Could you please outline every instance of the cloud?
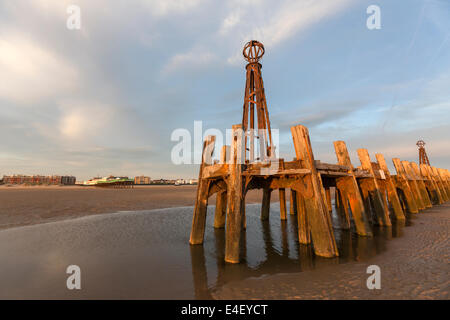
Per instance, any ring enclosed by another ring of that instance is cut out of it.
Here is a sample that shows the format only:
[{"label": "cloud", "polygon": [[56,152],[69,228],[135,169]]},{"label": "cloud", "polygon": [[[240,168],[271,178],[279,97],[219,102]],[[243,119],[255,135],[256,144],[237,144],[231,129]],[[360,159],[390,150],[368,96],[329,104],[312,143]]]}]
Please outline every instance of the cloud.
[{"label": "cloud", "polygon": [[218,59],[213,53],[208,51],[204,51],[200,49],[194,49],[184,53],[177,54],[170,58],[168,63],[162,68],[162,74],[167,75],[176,72],[180,70],[184,70],[189,69],[189,70],[202,69],[206,67]]},{"label": "cloud", "polygon": [[328,100],[321,100],[301,106],[294,111],[277,113],[272,116],[273,120],[279,124],[281,131],[289,130],[290,127],[294,125],[301,124],[306,126],[312,128],[347,117],[353,113],[353,112],[366,106],[368,102],[362,99],[358,100],[347,100],[345,99],[341,100],[335,99],[331,100],[327,99]]},{"label": "cloud", "polygon": [[63,138],[72,139],[83,139],[102,132],[106,132],[106,128],[110,126],[111,116],[116,111],[113,107],[92,102],[89,102],[81,105],[71,105],[70,107],[64,106],[65,111],[62,116],[59,123],[59,131]]},{"label": "cloud", "polygon": [[[336,0],[332,1],[326,0],[291,0],[280,3],[277,8],[273,8],[271,1],[255,4],[249,1],[246,4],[237,6],[224,20],[220,29],[219,33],[223,35],[228,34],[232,35],[235,40],[236,34],[241,38],[241,42],[245,42],[251,39],[256,39],[262,42],[266,47],[273,47],[291,38],[301,32],[306,30],[315,24],[322,22],[326,18],[340,12],[351,4],[355,2],[354,0]],[[231,64],[236,64],[241,61],[240,52],[236,52],[226,60]]]},{"label": "cloud", "polygon": [[22,35],[14,34],[7,34],[10,32],[2,32],[0,36],[0,97],[4,98],[11,101],[22,103],[26,103],[60,94],[65,92],[74,90],[77,86],[79,76],[78,72],[68,61],[49,50]]},{"label": "cloud", "polygon": [[155,16],[164,16],[187,12],[201,5],[205,1],[201,0],[163,0],[165,1],[157,0],[142,0],[141,2],[143,6],[147,7],[149,13]]}]

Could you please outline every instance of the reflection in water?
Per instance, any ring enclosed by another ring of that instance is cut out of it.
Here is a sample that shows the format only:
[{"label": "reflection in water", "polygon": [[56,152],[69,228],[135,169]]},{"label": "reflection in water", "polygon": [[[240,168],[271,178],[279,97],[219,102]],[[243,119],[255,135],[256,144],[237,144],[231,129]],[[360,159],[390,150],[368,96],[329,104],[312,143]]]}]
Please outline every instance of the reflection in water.
[{"label": "reflection in water", "polygon": [[[401,236],[404,225],[394,223],[392,228],[374,228],[374,238],[358,237],[353,231],[334,230],[340,256],[331,260],[314,256],[312,245],[303,245],[298,243],[297,217],[290,215],[286,221],[279,220],[279,203],[272,203],[269,221],[260,221],[260,204],[246,205],[247,229],[242,232],[240,248],[241,264],[228,264],[224,263],[225,229],[213,229],[214,219],[214,205],[208,208],[204,245],[190,246],[188,242],[193,207],[162,209],[149,211],[108,214],[33,226],[0,231],[0,299],[7,299],[156,299],[210,299],[212,291],[226,283],[254,277],[283,273],[294,273],[313,269],[317,272],[329,272],[329,268],[321,270],[324,266],[365,260],[387,249],[388,238]],[[72,264],[78,264],[82,270],[82,291],[66,290],[66,267]],[[410,224],[414,216],[406,221],[406,225]]]},{"label": "reflection in water", "polygon": [[[405,223],[393,221],[393,227],[373,227],[374,237],[358,237],[354,230],[344,230],[338,229],[334,230],[340,256],[335,258],[322,258],[314,255],[312,245],[302,245],[298,241],[297,217],[290,215],[286,221],[281,221],[279,217],[278,204],[272,204],[270,218],[262,222],[259,218],[259,205],[247,205],[246,211],[247,219],[247,229],[242,231],[241,240],[241,264],[228,264],[224,263],[225,229],[213,229],[206,238],[203,246],[191,246],[192,271],[195,290],[195,298],[200,299],[211,299],[211,290],[231,281],[235,281],[253,277],[259,277],[272,274],[297,272],[315,269],[319,270],[323,267],[335,264],[347,263],[353,261],[364,261],[386,250],[388,240],[402,235]],[[214,248],[209,249],[208,236],[213,236]]]}]

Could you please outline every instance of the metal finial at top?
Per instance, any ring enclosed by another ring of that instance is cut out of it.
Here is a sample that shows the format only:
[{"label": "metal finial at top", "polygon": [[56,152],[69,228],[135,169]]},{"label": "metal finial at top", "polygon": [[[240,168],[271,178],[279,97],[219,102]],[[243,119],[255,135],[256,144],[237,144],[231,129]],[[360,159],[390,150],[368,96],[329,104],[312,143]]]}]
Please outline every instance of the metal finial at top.
[{"label": "metal finial at top", "polygon": [[418,140],[416,144],[419,148],[424,147],[425,143],[423,140]]},{"label": "metal finial at top", "polygon": [[243,50],[243,54],[246,60],[250,63],[257,63],[261,58],[264,54],[265,50],[263,44],[256,40],[251,40],[245,45]]}]

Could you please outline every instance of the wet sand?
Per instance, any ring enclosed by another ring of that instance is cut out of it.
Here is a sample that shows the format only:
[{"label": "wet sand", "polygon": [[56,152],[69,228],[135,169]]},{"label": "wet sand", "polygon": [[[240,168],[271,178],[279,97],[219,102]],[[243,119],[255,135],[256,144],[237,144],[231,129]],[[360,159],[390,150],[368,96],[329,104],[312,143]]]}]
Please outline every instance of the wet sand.
[{"label": "wet sand", "polygon": [[[340,258],[326,259],[314,256],[312,247],[298,244],[296,216],[289,216],[287,221],[279,221],[279,204],[274,201],[270,210],[270,220],[264,221],[259,220],[260,204],[247,204],[247,225],[241,245],[241,264],[234,265],[224,264],[224,229],[213,229],[213,198],[208,209],[204,246],[189,246],[188,241],[196,186],[152,186],[130,190],[86,189],[78,187],[21,190],[17,189],[0,190],[1,203],[10,209],[2,208],[2,221],[16,213],[15,224],[33,224],[0,230],[0,298],[15,299],[213,299],[449,299],[450,252],[448,243],[450,204],[434,207],[412,217],[407,226],[395,224],[392,228],[374,228],[374,238],[357,237],[354,233],[335,229]],[[66,285],[66,267],[72,264],[79,265],[82,271],[82,290],[67,290]],[[381,267],[381,290],[368,290],[366,286],[366,268],[373,263]],[[148,206],[173,206],[173,208],[133,211]],[[261,193],[251,193],[248,202],[260,201]],[[131,211],[106,214],[105,210],[118,211]]]},{"label": "wet sand", "polygon": [[[450,244],[449,240],[450,220],[450,202],[440,206],[436,206],[414,217],[412,225],[406,228],[400,238],[391,240],[386,244],[387,250],[362,261],[325,267],[318,272],[315,270],[292,274],[283,274],[230,282],[215,291],[212,296],[217,299],[446,299],[450,299]],[[381,290],[367,290],[366,281],[369,275],[365,271],[369,265],[378,265],[381,270]]]},{"label": "wet sand", "polygon": [[[196,195],[196,185],[175,186],[171,185],[153,185],[148,186],[136,186],[132,189],[118,189],[75,186],[39,186],[33,187],[11,186],[0,186],[0,229],[62,220],[90,215],[123,211],[132,211],[189,206],[193,206]],[[262,191],[254,190],[247,195],[247,203],[253,203],[261,201]],[[278,192],[273,192],[273,201],[278,201]],[[215,204],[215,195],[210,198],[209,204]]]}]

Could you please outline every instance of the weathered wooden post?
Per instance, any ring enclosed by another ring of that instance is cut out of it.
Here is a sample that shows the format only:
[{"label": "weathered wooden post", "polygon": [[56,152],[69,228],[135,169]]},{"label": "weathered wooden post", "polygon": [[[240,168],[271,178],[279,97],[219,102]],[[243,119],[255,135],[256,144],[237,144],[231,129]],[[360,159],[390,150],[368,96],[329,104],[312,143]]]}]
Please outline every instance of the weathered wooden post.
[{"label": "weathered wooden post", "polygon": [[263,189],[263,195],[261,211],[261,220],[265,220],[269,218],[270,210],[270,204],[271,194],[272,190],[268,187]]},{"label": "weathered wooden post", "polygon": [[413,167],[411,162],[406,161],[405,160],[403,165],[407,167],[407,171],[409,174],[414,180],[416,182],[417,188],[425,208],[429,208],[432,207],[431,201],[425,187],[424,187],[422,179],[419,175],[417,175]]},{"label": "weathered wooden post", "polygon": [[287,219],[286,200],[285,192],[285,188],[280,188],[279,191],[280,212],[280,218],[281,220],[285,220]]},{"label": "weathered wooden post", "polygon": [[401,189],[405,199],[406,205],[408,212],[414,214],[419,212],[419,209],[407,177],[399,158],[393,158],[392,160],[397,173],[396,178],[396,182],[397,188]]},{"label": "weathered wooden post", "polygon": [[350,229],[351,225],[347,197],[343,195],[343,191],[339,190],[341,189],[336,188],[335,193],[335,205],[336,209],[339,219],[340,224],[340,228],[346,230]]},{"label": "weathered wooden post", "polygon": [[370,195],[371,193],[371,200],[373,201],[374,207],[377,217],[377,221],[379,225],[384,226],[391,226],[388,208],[384,204],[380,190],[371,162],[367,149],[358,149],[357,151],[363,169],[368,170],[374,178],[370,179],[367,179],[367,183],[364,187],[367,187]]},{"label": "weathered wooden post", "polygon": [[438,173],[436,168],[430,166],[430,169],[443,197],[444,201],[446,201],[450,200],[449,196],[442,180]]},{"label": "weathered wooden post", "polygon": [[299,243],[304,244],[310,244],[311,242],[311,230],[310,226],[308,222],[307,214],[305,204],[305,200],[303,196],[302,197],[300,192],[296,195],[298,196],[296,200],[297,208],[296,210],[297,212],[298,235]]},{"label": "weathered wooden post", "polygon": [[355,224],[357,233],[362,236],[372,236],[372,232],[370,226],[368,218],[358,186],[348,151],[348,150],[344,141],[335,141],[334,146],[337,159],[339,164],[348,167],[347,173],[351,176],[336,178],[336,186],[341,196],[341,201],[338,203],[343,205],[343,209],[347,220],[347,226],[350,227],[348,204],[349,203]]},{"label": "weathered wooden post", "polygon": [[[224,228],[225,226],[226,210],[226,200],[227,202],[226,190],[221,190],[217,192],[216,197],[216,204],[214,220],[214,227],[217,228]],[[220,156],[220,164],[224,164],[228,163],[227,156],[229,157],[230,151],[230,147],[225,145],[222,148]]]},{"label": "weathered wooden post", "polygon": [[227,203],[226,226],[226,236],[225,257],[225,261],[231,263],[239,263],[239,254],[240,238],[242,227],[242,210],[244,199],[244,183],[242,173],[244,157],[244,150],[242,125],[233,125],[232,130],[232,140],[230,162],[228,167],[229,169],[229,175],[227,185]]},{"label": "weathered wooden post", "polygon": [[330,219],[327,207],[320,188],[324,188],[318,183],[320,183],[315,166],[314,156],[312,150],[307,128],[301,125],[291,127],[294,144],[297,159],[301,159],[307,169],[311,170],[311,174],[303,179],[309,177],[312,189],[312,197],[304,198],[306,216],[306,220],[311,230],[312,241],[314,245],[315,253],[320,256],[327,257],[333,257],[338,256],[338,252]]},{"label": "weathered wooden post", "polygon": [[293,215],[297,214],[297,198],[296,191],[292,189],[290,189],[290,214]]},{"label": "weathered wooden post", "polygon": [[450,174],[449,170],[445,169],[444,172],[445,177],[447,184],[448,187],[447,190],[448,195],[450,196]]},{"label": "weathered wooden post", "polygon": [[416,180],[423,200],[426,207],[431,208],[432,206],[431,200],[428,194],[427,187],[426,189],[425,183],[422,176],[421,176],[419,167],[418,166],[415,162],[410,162],[409,165],[411,172],[414,176]]},{"label": "weathered wooden post", "polygon": [[414,176],[411,174],[409,166],[407,161],[401,161],[401,165],[403,166],[405,173],[406,176],[409,181],[412,191],[419,209],[419,210],[423,210],[426,208],[424,200],[423,200],[416,181]]},{"label": "weathered wooden post", "polygon": [[446,192],[447,196],[449,199],[450,201],[450,184],[447,178],[444,173],[444,170],[440,168],[436,168],[438,174],[441,180],[442,180],[443,186]]},{"label": "weathered wooden post", "polygon": [[190,244],[202,244],[204,239],[205,226],[208,201],[209,193],[209,180],[203,178],[203,172],[206,166],[212,163],[212,155],[214,150],[215,140],[215,136],[208,136],[204,142],[203,146],[202,157],[202,161],[200,167],[199,173],[197,193],[195,206],[190,237]]},{"label": "weathered wooden post", "polygon": [[[286,220],[287,218],[286,201],[286,197],[285,188],[280,188],[278,189],[279,193],[280,213],[280,219],[282,220]],[[284,160],[285,159],[279,159],[279,167],[282,171],[283,170],[285,169]]]},{"label": "weathered wooden post", "polygon": [[436,182],[431,173],[428,166],[425,164],[420,164],[420,171],[422,176],[426,178],[426,182],[427,186],[430,191],[432,198],[433,202],[436,204],[440,204],[444,203],[441,193],[436,183]]},{"label": "weathered wooden post", "polygon": [[331,215],[332,212],[332,206],[331,195],[331,191],[329,187],[325,189],[326,195],[327,204],[328,210]]},{"label": "weathered wooden post", "polygon": [[383,170],[386,181],[386,186],[388,197],[389,202],[393,209],[396,220],[405,220],[405,216],[398,196],[397,191],[392,179],[384,157],[382,154],[376,154],[376,158],[381,170]]}]

